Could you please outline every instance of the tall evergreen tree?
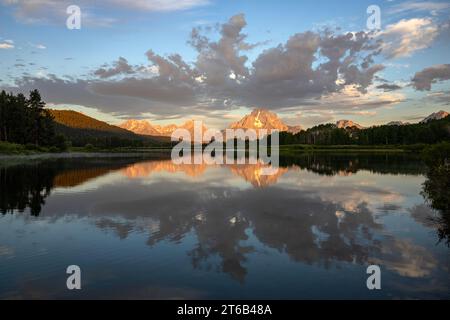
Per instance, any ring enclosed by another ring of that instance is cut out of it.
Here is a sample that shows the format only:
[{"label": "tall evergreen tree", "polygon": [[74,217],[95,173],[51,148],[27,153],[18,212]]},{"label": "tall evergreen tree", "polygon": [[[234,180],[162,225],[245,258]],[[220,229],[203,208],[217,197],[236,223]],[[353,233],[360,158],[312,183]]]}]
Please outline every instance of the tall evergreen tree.
[{"label": "tall evergreen tree", "polygon": [[45,108],[45,104],[42,100],[38,90],[32,90],[28,99],[22,94],[15,95],[2,91],[0,94],[0,141],[12,142],[14,143],[25,144],[29,143],[42,146],[48,146],[53,144],[55,138],[54,121],[49,111]]}]

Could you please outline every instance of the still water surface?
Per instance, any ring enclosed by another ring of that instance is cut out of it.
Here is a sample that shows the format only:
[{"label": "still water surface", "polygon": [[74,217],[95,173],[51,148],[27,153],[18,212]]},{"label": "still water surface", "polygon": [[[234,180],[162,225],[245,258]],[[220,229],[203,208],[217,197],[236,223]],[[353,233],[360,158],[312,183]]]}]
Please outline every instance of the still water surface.
[{"label": "still water surface", "polygon": [[[426,169],[419,159],[406,155],[386,154],[368,155],[311,154],[281,159],[281,167],[275,176],[260,176],[262,165],[174,165],[169,159],[140,157],[31,160],[21,164],[6,163],[0,166],[0,299],[37,298],[68,298],[211,299],[221,298],[244,299],[365,298],[372,299],[449,298],[449,249],[444,240],[439,241],[439,227],[434,218],[440,214],[429,206],[422,192]],[[366,286],[366,267],[372,264],[380,265],[382,272],[382,291],[369,291]],[[66,290],[66,267],[75,264],[82,269],[82,291]]]}]

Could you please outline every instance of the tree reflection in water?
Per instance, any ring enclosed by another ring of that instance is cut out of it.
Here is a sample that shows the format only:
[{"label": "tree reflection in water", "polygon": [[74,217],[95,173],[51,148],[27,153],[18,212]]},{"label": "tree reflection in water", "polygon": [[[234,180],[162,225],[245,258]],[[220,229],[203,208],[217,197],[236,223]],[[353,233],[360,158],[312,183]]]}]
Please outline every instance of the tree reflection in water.
[{"label": "tree reflection in water", "polygon": [[39,216],[45,203],[45,199],[50,195],[52,189],[56,187],[73,187],[94,178],[122,168],[139,160],[131,158],[116,158],[113,160],[106,158],[99,159],[55,159],[42,161],[38,160],[31,160],[26,163],[15,165],[8,165],[0,166],[0,212],[4,215],[8,213],[23,212],[28,208],[32,216]]},{"label": "tree reflection in water", "polygon": [[[169,158],[154,160],[138,158],[56,159],[0,168],[0,209],[3,214],[26,211],[27,207],[31,215],[38,216],[45,205],[45,200],[53,188],[72,188],[91,180],[119,170],[130,181],[163,172],[175,175],[182,172],[188,180],[184,185],[175,179],[156,179],[156,187],[143,190],[138,181],[126,186],[134,196],[128,197],[124,194],[124,186],[100,189],[91,194],[76,197],[77,212],[83,213],[83,203],[96,203],[89,210],[90,217],[94,217],[96,226],[103,230],[114,230],[121,239],[126,239],[131,231],[141,228],[149,233],[147,243],[151,247],[163,241],[180,242],[193,230],[198,241],[188,252],[193,268],[217,268],[242,284],[246,280],[248,256],[259,249],[249,239],[248,229],[266,247],[285,253],[294,261],[311,265],[318,264],[327,269],[336,262],[363,264],[380,261],[410,276],[427,275],[434,266],[434,261],[425,250],[403,239],[392,238],[382,244],[378,235],[384,226],[377,220],[373,211],[361,196],[368,193],[382,203],[382,196],[392,196],[392,193],[368,186],[354,185],[336,187],[323,185],[297,187],[293,184],[288,188],[278,181],[283,175],[303,170],[322,176],[349,176],[363,170],[379,174],[402,175],[424,175],[426,171],[420,159],[404,154],[304,154],[294,157],[281,157],[279,175],[267,178],[259,176],[261,165],[233,166],[223,166],[236,177],[249,182],[251,187],[242,189],[232,185],[226,185],[219,179],[213,183],[203,182],[200,177],[207,174],[205,165],[174,165]],[[434,208],[447,212],[440,221],[438,232],[441,239],[448,236],[448,173],[443,179],[442,172],[429,170],[423,190]],[[407,259],[399,261],[398,252],[409,252],[406,257],[418,257],[429,264],[417,266],[413,271]],[[348,192],[359,191],[355,205],[344,205],[341,200],[351,199]],[[58,214],[69,206],[67,197],[54,211]],[[386,212],[399,209],[386,200],[384,208]],[[425,212],[429,216],[429,211],[418,208],[415,213]],[[220,257],[218,266],[211,257]],[[325,198],[320,195],[321,190],[328,194]],[[129,189],[132,185],[140,189]]]},{"label": "tree reflection in water", "polygon": [[[36,160],[29,161],[25,164],[0,166],[0,210],[2,214],[11,213],[15,211],[22,212],[29,208],[31,215],[38,217],[45,203],[45,198],[49,196],[52,189],[56,187],[73,187],[81,184],[89,180],[143,161],[150,161],[139,158],[116,158],[112,159],[106,158],[66,159],[55,159],[42,161]],[[321,175],[350,175],[361,170],[367,170],[378,173],[401,174],[420,174],[425,173],[417,160],[411,162],[411,157],[400,154],[338,154],[324,154],[304,154],[293,157],[281,157],[280,162],[281,170],[280,175],[287,172],[286,168],[297,167],[308,170]],[[263,187],[276,182],[276,177],[267,176],[259,177],[253,173],[248,175],[249,166],[243,170],[237,165],[228,166],[231,171],[256,186]],[[192,169],[203,173],[205,168],[198,169],[183,165],[179,168],[171,168],[175,171]],[[157,162],[171,162],[167,156],[158,155],[156,159],[150,160]],[[263,182],[255,180],[257,178],[265,178]],[[259,169],[258,164],[254,167]]]},{"label": "tree reflection in water", "polygon": [[431,219],[437,226],[437,231],[440,243],[442,240],[450,247],[450,143],[441,143],[441,144],[428,148],[424,154],[424,160],[428,168],[426,175],[426,180],[423,185],[423,189],[422,194],[432,208],[439,212],[437,217],[431,217]]}]

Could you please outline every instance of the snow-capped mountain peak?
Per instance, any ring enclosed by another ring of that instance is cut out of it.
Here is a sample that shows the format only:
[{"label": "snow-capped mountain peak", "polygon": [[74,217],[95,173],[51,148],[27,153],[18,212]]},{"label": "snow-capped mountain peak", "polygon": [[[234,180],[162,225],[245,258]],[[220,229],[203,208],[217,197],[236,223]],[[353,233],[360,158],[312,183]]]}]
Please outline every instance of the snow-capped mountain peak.
[{"label": "snow-capped mountain peak", "polygon": [[449,113],[445,111],[441,110],[441,111],[434,113],[433,113],[421,121],[420,123],[426,123],[433,120],[439,120],[447,117],[448,115],[449,117]]}]

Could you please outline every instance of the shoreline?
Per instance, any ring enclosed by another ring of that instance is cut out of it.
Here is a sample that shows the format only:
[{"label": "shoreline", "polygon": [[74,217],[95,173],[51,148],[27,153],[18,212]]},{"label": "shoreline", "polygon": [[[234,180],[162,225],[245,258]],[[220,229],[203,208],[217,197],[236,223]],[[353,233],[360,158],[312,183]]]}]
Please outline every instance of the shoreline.
[{"label": "shoreline", "polygon": [[[123,157],[138,157],[160,155],[166,155],[172,153],[172,148],[161,147],[155,148],[127,148],[88,150],[81,148],[74,148],[69,151],[59,152],[35,151],[29,151],[5,153],[0,153],[0,161],[12,159],[44,159],[67,158],[80,158]],[[421,153],[424,149],[434,144],[392,145],[367,146],[351,145],[310,145],[294,144],[292,145],[280,145],[278,148],[280,156],[287,156],[305,153],[325,153],[329,152],[336,153]],[[222,151],[227,152],[226,147]],[[234,151],[243,151],[239,149]]]},{"label": "shoreline", "polygon": [[[171,152],[171,149],[145,149],[143,150],[132,150],[128,151],[118,150],[87,152],[79,151],[55,153],[50,152],[13,154],[0,153],[0,160],[11,159],[33,159],[56,158],[90,158],[99,157],[97,158],[106,157],[128,157],[159,154],[166,154]],[[287,153],[299,153],[322,152],[395,152],[399,153],[404,152],[409,152],[411,151],[399,148],[339,148],[302,148],[280,147],[279,151],[281,155]]]},{"label": "shoreline", "polygon": [[159,153],[168,153],[171,149],[152,149],[154,150],[139,151],[135,151],[137,150],[127,152],[125,151],[107,151],[85,152],[81,151],[54,153],[48,152],[25,154],[0,154],[0,160],[17,159],[35,159],[68,158],[91,158],[114,157],[140,157],[144,155],[153,155]]}]

